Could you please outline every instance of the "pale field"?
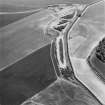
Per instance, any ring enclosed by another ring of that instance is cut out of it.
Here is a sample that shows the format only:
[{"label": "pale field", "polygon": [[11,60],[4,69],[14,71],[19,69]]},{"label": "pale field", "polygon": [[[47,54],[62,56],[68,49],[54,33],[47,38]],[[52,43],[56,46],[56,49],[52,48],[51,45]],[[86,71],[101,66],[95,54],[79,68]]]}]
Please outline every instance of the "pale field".
[{"label": "pale field", "polygon": [[[27,18],[25,18],[19,21],[2,28],[1,30],[0,28],[0,44],[1,42],[0,47],[0,68],[4,67],[15,62],[20,59],[21,59],[27,55],[31,53],[37,49],[38,49],[44,46],[49,43],[50,40],[47,35],[46,37],[43,32],[42,28],[39,27],[39,25],[41,22],[42,21],[37,21],[44,16],[48,15],[49,14],[48,11],[42,11],[42,12],[35,14],[32,15]],[[51,17],[43,21],[47,22],[47,20],[51,19]]]},{"label": "pale field", "polygon": [[[104,105],[105,101],[104,98],[105,94],[104,87],[105,87],[102,81],[98,80],[97,76],[93,73],[92,69],[88,66],[84,59],[86,59],[87,56],[91,50],[96,44],[96,42],[100,40],[103,35],[104,37],[105,32],[104,21],[105,21],[104,8],[104,3],[99,4],[101,5],[97,5],[87,10],[86,14],[81,18],[70,33],[69,33],[72,38],[69,43],[70,50],[70,54],[71,58],[78,58],[73,61],[73,59],[71,59],[71,61],[73,65],[76,78],[82,82],[103,104]],[[63,81],[58,79],[58,80],[46,89],[41,92],[33,97],[33,99],[36,103],[37,101],[39,104],[41,99],[41,104],[45,104],[62,105],[84,105],[89,105],[93,104],[94,105],[98,105],[97,101],[91,98],[93,98],[89,93],[81,87],[83,86],[77,86],[70,81],[69,82]],[[78,101],[74,98],[75,101],[71,101],[73,100],[72,96],[76,97]],[[82,99],[83,97],[87,99],[85,102],[85,99]],[[76,87],[79,91],[77,91],[75,89]],[[61,85],[59,87],[59,85],[61,81]],[[81,100],[80,102],[79,98],[80,96]],[[97,12],[99,13],[97,16]],[[73,89],[72,91],[72,87],[73,85]],[[76,92],[78,95],[76,96]],[[71,53],[72,50],[72,55]],[[60,82],[57,82],[58,81]],[[82,93],[81,91],[82,90]],[[83,91],[84,90],[84,93]],[[73,92],[75,93],[72,93]],[[87,102],[89,103],[86,103]]]},{"label": "pale field", "polygon": [[[40,47],[45,45],[45,43],[49,43],[49,38],[44,36],[43,34],[43,30],[42,29],[38,31],[37,28],[36,28],[39,23],[38,24],[37,19],[45,17],[46,15],[50,13],[50,10],[49,12],[45,10],[45,12],[43,9],[43,11],[36,14],[36,13],[28,17],[29,18],[22,19],[19,21],[9,25],[1,29],[0,30],[0,44],[1,42],[0,51],[0,68],[4,67],[16,61],[21,58],[22,58],[33,51],[35,51],[35,49],[40,48]],[[35,8],[37,6],[38,8],[41,7],[45,6],[49,4],[63,3],[67,3],[68,1],[69,0],[62,1],[64,0],[47,1],[41,1],[41,3],[40,5],[40,1],[30,1],[26,0],[21,1],[21,0],[18,1],[14,0],[10,0],[9,2],[5,0],[3,0],[3,3],[6,4],[17,5],[24,4],[25,6],[30,5],[34,5]],[[82,1],[78,1],[73,0],[68,2],[75,3],[92,3],[93,1],[94,0]],[[91,14],[96,13],[93,11],[92,13],[90,10],[89,14]],[[50,20],[50,18],[48,19],[46,19],[45,22]],[[89,17],[91,16],[86,16]],[[10,17],[9,19],[11,19]]]},{"label": "pale field", "polygon": [[78,3],[87,4],[97,1],[101,1],[99,0],[0,0],[0,4],[7,4],[19,6],[32,7],[36,8],[40,8],[41,6],[41,8],[48,5],[58,4],[61,3],[61,4],[64,3]]},{"label": "pale field", "polygon": [[[105,6],[105,2],[102,2],[89,8],[86,12],[83,17],[80,18],[80,19],[69,34],[71,38],[69,41],[69,56],[70,54],[72,64],[74,69],[75,75],[91,92],[98,98],[103,105],[105,104],[105,85],[103,80],[99,79],[98,74],[99,73],[102,74],[101,76],[105,77],[105,64],[101,65],[101,63],[96,65],[99,67],[95,67],[93,69],[89,64],[88,66],[87,59],[89,55],[90,55],[94,48],[95,47],[96,47],[100,40],[102,40],[103,37],[105,37]],[[93,59],[93,65],[95,66],[95,61],[96,61],[94,57]],[[97,74],[95,69],[97,69],[98,72]],[[103,65],[103,68],[100,68],[102,67]]]}]

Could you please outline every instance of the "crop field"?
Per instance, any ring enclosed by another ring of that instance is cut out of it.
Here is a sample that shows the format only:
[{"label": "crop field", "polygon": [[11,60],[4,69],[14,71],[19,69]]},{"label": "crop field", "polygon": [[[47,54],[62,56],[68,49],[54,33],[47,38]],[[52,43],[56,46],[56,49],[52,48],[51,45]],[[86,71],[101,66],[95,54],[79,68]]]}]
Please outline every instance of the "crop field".
[{"label": "crop field", "polygon": [[[39,38],[38,39],[36,38],[41,36],[37,34],[40,33],[41,35],[42,33],[39,29],[39,31],[40,32],[36,31],[37,27],[36,23],[39,24],[36,22],[38,18],[44,15],[44,17],[47,13],[46,14],[43,10],[40,15],[39,13],[37,17],[37,13],[20,14],[8,15],[1,15],[0,20],[1,25],[0,27],[4,26],[6,27],[1,28],[0,31],[0,42],[2,46],[0,48],[2,52],[0,56],[1,56],[1,60],[4,59],[4,61],[1,61],[0,65],[2,66],[0,68],[3,67],[4,64],[7,65],[9,64],[5,62],[10,62],[10,63],[19,58],[24,57],[22,56],[26,55],[26,52],[31,52],[38,44],[38,46],[42,45],[42,43],[44,43],[39,41],[41,44],[37,43],[38,42]],[[65,0],[65,2],[57,0],[56,1],[56,2],[51,1],[45,2],[43,0],[42,4],[38,1],[28,1],[23,3],[25,5],[24,7],[29,7],[25,4],[29,3],[28,2],[36,5],[34,6],[35,8],[37,3],[39,3],[40,5],[40,7],[42,7],[49,4],[54,5],[52,4],[61,3],[65,3],[70,1]],[[14,3],[17,2],[18,1],[11,1],[11,0],[8,2],[3,2],[9,4],[13,5],[15,4],[17,8],[19,4],[17,3]],[[94,1],[86,1],[84,2],[80,0],[78,2],[74,0],[69,2],[78,3],[90,3]],[[44,37],[45,43],[47,43],[49,42],[47,37]],[[16,22],[15,21],[20,19],[20,21]],[[18,0],[19,3],[23,1],[19,1]],[[93,14],[92,12],[89,14]],[[11,24],[9,25],[9,23],[13,23]],[[14,59],[13,61],[10,59]],[[24,19],[21,18],[25,17],[24,18]],[[8,23],[8,26],[5,25],[7,25]],[[14,10],[16,10],[15,8]],[[32,14],[34,15],[31,15]],[[29,16],[30,15],[32,16]],[[27,16],[29,17],[26,17]],[[23,46],[25,47],[22,47]]]},{"label": "crop field", "polygon": [[97,74],[100,78],[101,79],[104,81],[105,81],[105,37],[102,42],[101,40],[100,42],[101,43],[97,45],[95,49],[94,49],[92,53],[88,59],[89,64],[93,67],[93,70],[94,68]]},{"label": "crop field", "polygon": [[[41,12],[40,14],[38,13],[37,15],[35,14],[32,15],[19,21],[2,28],[0,31],[0,44],[1,42],[0,50],[0,68],[1,68],[14,62],[21,58],[22,58],[28,54],[29,54],[39,48],[40,48],[45,45],[49,43],[50,39],[46,36],[43,34],[43,30],[40,28],[38,28],[38,24],[39,26],[40,22],[38,22],[38,19],[47,14],[49,13],[44,14],[46,13],[45,12]],[[51,19],[51,18],[52,17],[48,18]],[[48,20],[47,18],[46,22]]]},{"label": "crop field", "polygon": [[[30,98],[33,101],[39,103],[43,105],[82,105],[101,105],[101,103],[105,103],[105,92],[103,88],[105,85],[95,74],[95,70],[90,66],[88,64],[87,59],[90,55],[93,49],[101,38],[101,37],[105,36],[105,25],[104,23],[105,19],[104,10],[105,2],[95,5],[87,10],[79,20],[74,24],[69,33],[67,38],[68,47],[62,38],[61,43],[57,43],[57,35],[51,31],[52,36],[48,35],[46,29],[49,29],[49,34],[51,28],[46,25],[53,19],[56,14],[53,15],[54,11],[46,9],[45,8],[39,12],[30,10],[37,10],[38,8],[42,8],[48,6],[48,5],[69,3],[69,5],[73,3],[88,4],[98,0],[3,0],[5,1],[0,0],[0,4],[4,4],[0,8],[0,68],[0,104],[5,105],[19,105]],[[99,72],[103,74],[102,76],[105,76],[105,70],[104,72],[105,64],[104,64],[102,69],[95,56],[94,55],[92,59],[93,60],[92,64],[98,63],[97,67]],[[60,66],[59,59],[58,60],[60,50],[62,50],[62,62],[66,62],[64,66]],[[58,27],[55,29],[59,31],[67,26],[63,27]],[[66,76],[66,70],[68,74],[70,73],[67,78],[64,77],[63,70]],[[70,70],[69,66],[72,66],[73,70]],[[64,51],[67,47],[68,51]],[[1,14],[6,12],[8,14]],[[28,9],[30,12],[26,12]],[[24,13],[18,13],[22,11]],[[68,54],[67,58],[65,56]],[[63,34],[58,35],[64,35]],[[99,71],[102,70],[102,72]]]},{"label": "crop field", "polygon": [[12,5],[16,6],[14,5],[19,6],[23,6],[25,9],[26,7],[29,8],[27,7],[34,8],[40,8],[44,7],[48,5],[58,4],[62,3],[60,4],[65,3],[79,3],[86,4],[96,1],[100,1],[98,0],[2,0],[4,1],[0,0],[0,4],[7,4]]},{"label": "crop field", "polygon": [[11,4],[7,4],[9,3],[5,4],[5,2],[3,5],[1,2],[0,7],[0,12],[20,12],[32,9],[36,9],[32,7],[18,5],[14,4],[15,5]]},{"label": "crop field", "polygon": [[17,21],[31,15],[37,12],[35,11],[31,11],[33,12],[25,13],[15,13],[11,14],[13,13],[0,14],[0,28],[5,27],[5,26]]},{"label": "crop field", "polygon": [[[66,1],[60,0],[50,1],[48,0],[44,1],[40,0],[39,2],[38,0],[32,1],[34,0],[28,1],[28,0],[26,1],[22,0],[24,1],[18,0],[20,1],[12,0],[6,1],[4,0],[4,2],[0,1],[0,12],[10,12],[8,13],[13,12],[20,12],[29,10],[33,9],[37,9],[45,7],[49,5],[66,3],[70,4],[73,3],[78,3],[87,4],[95,1],[87,0],[84,1],[80,0],[69,0],[71,1],[65,0]],[[0,13],[0,28],[5,26],[9,24],[25,17],[31,15],[31,13],[15,14],[11,14],[11,15],[7,13],[8,14],[2,15],[2,13]]]},{"label": "crop field", "polygon": [[15,13],[17,14],[8,14],[11,12],[20,12],[29,10],[33,9],[37,9],[45,7],[48,5],[58,4],[61,3],[61,4],[64,3],[70,3],[68,4],[73,3],[78,3],[87,4],[95,1],[89,0],[82,1],[80,0],[69,0],[71,1],[67,0],[63,1],[64,0],[57,0],[53,1],[47,0],[46,1],[42,0],[37,0],[33,1],[35,0],[28,1],[30,0],[25,1],[27,0],[23,1],[25,0],[20,1],[22,0],[15,1],[17,0],[10,0],[6,1],[4,0],[4,2],[0,1],[0,12],[8,12],[10,12],[4,15],[1,14],[3,13],[0,13],[0,28],[5,26],[16,21],[21,19],[32,14],[34,12],[30,13],[26,13],[20,14]]}]

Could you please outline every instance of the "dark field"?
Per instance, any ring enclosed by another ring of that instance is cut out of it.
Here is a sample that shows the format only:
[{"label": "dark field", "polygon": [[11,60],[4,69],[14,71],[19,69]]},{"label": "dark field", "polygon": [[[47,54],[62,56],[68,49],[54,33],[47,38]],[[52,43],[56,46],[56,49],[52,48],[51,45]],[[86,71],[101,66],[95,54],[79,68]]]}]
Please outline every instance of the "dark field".
[{"label": "dark field", "polygon": [[[57,4],[62,3],[60,4],[65,3],[69,3],[69,4],[73,3],[77,3],[88,4],[92,2],[94,2],[94,0],[84,0],[86,1],[80,0],[69,0],[71,1],[67,0],[63,1],[65,0],[57,0],[53,1],[49,0],[46,1],[42,0],[34,0],[36,1],[32,0],[31,1],[27,0],[24,0],[26,1],[22,0],[22,1],[20,0],[16,1],[18,0],[7,0],[9,1],[4,0],[4,2],[0,1],[1,2],[0,5],[0,12],[20,12],[33,9],[37,9],[45,7],[49,5]],[[1,15],[0,13],[0,28],[11,23],[23,18],[32,14],[33,13],[28,13],[30,14],[22,14],[16,15],[18,14],[10,15],[6,14],[8,15]]]},{"label": "dark field", "polygon": [[12,23],[24,18],[33,14],[37,12],[35,10],[34,12],[24,13],[19,13],[11,14],[13,13],[9,14],[10,13],[4,14],[0,14],[0,28],[1,28]]},{"label": "dark field", "polygon": [[14,5],[10,4],[7,4],[3,3],[5,4],[0,4],[0,12],[20,12],[32,9],[36,9],[34,8],[26,6],[28,7],[25,6],[17,5],[16,4]]},{"label": "dark field", "polygon": [[96,57],[103,63],[105,63],[105,38],[103,38],[102,41],[101,40],[98,46],[97,45],[96,53]]},{"label": "dark field", "polygon": [[[4,69],[6,70],[0,71],[0,104],[3,105],[18,105],[27,99],[44,89],[45,89],[41,96],[42,100],[45,98],[49,100],[46,100],[47,103],[50,100],[55,99],[55,100],[59,98],[62,99],[62,103],[58,104],[61,105],[79,105],[85,104],[86,105],[91,104],[89,105],[93,104],[88,102],[93,102],[94,105],[101,105],[96,103],[98,102],[93,100],[95,99],[92,99],[91,94],[86,94],[89,92],[83,91],[83,89],[78,87],[74,88],[76,86],[70,86],[72,85],[67,82],[67,83],[64,81],[60,81],[57,85],[55,84],[52,85],[51,89],[47,88],[46,90],[45,88],[47,87],[57,79],[56,75],[55,74],[53,65],[51,60],[50,51],[50,44],[47,44],[51,42],[50,38],[45,35],[41,29],[38,29],[37,25],[41,22],[37,20],[41,18],[39,17],[44,17],[49,12],[42,12],[38,14],[19,15],[16,14],[9,17],[10,16],[5,16],[5,18],[1,19],[1,20],[5,19],[3,23],[1,21],[2,24],[6,24],[11,23],[11,21],[15,20],[13,24],[10,24],[0,29],[0,68],[5,67],[8,66],[7,68]],[[15,11],[21,11],[25,10],[20,8],[20,10],[18,8],[19,5],[23,5],[27,7],[32,7],[38,8],[43,7],[49,4],[64,3],[68,2],[79,3],[85,3],[87,4],[94,1],[95,0],[71,0],[73,1],[67,0],[45,0],[36,0],[4,0],[5,2],[6,3],[14,5],[17,5],[16,9],[13,10]],[[9,12],[12,11],[12,7],[7,6],[7,9]],[[93,11],[88,13],[93,15],[89,15],[94,19],[93,14],[93,13],[97,14]],[[82,101],[77,101],[79,100],[87,100],[85,101],[89,103],[87,104],[83,103]],[[91,33],[92,31],[90,31],[90,36],[91,35],[96,33]],[[21,20],[16,22],[17,18]],[[17,62],[15,62],[19,59],[23,59]],[[3,11],[7,11],[5,7]],[[86,17],[83,18],[88,19],[89,16]],[[7,66],[13,63],[14,63],[13,65]],[[94,29],[90,27],[91,29],[92,30]],[[65,104],[65,100],[67,103]],[[26,18],[24,17],[29,16]],[[32,53],[30,52],[35,51]],[[74,101],[70,101],[73,100],[74,98]],[[46,19],[45,22],[47,22]],[[86,26],[88,26],[87,23]],[[40,48],[39,50],[37,49]]]},{"label": "dark field", "polygon": [[98,76],[103,80],[105,81],[105,37],[101,40],[100,40],[98,44],[94,49],[88,59],[88,61],[90,65]]},{"label": "dark field", "polygon": [[[93,105],[91,104],[96,105],[102,105],[90,94],[89,94],[88,90],[87,90],[80,84],[79,86],[79,81],[77,85],[75,82],[77,81],[73,82],[75,81],[67,81],[63,79],[59,79],[57,80],[47,88],[40,92],[37,96],[33,96],[32,99],[34,101],[38,103],[41,103],[43,105],[56,105],[56,102],[59,105]],[[28,104],[24,104],[22,105],[26,105]],[[31,105],[30,103],[29,105]],[[35,105],[34,103],[33,105]]]},{"label": "dark field", "polygon": [[62,3],[60,4],[65,3],[71,3],[69,4],[74,3],[78,3],[87,4],[91,3],[95,1],[101,1],[99,0],[2,0],[4,1],[0,0],[0,4],[11,5],[13,5],[17,7],[17,6],[21,7],[19,6],[23,7],[22,6],[25,8],[42,8],[48,5],[58,4]]},{"label": "dark field", "polygon": [[48,45],[40,49],[28,56],[21,60],[9,67],[2,71],[0,71],[0,104],[3,105],[19,105],[28,98],[32,97],[34,95],[45,88],[50,84],[55,81],[57,77],[56,76],[55,74],[53,65],[51,60],[50,51],[50,45]]},{"label": "dark field", "polygon": [[40,48],[44,46],[50,42],[50,40],[47,36],[43,34],[43,30],[39,28],[38,27],[39,22],[37,21],[40,17],[45,15],[47,13],[43,12],[39,14],[37,14],[37,13],[27,17],[27,18],[21,20],[7,26],[2,28],[0,31],[0,68],[4,67],[11,64],[12,63],[16,62],[18,59],[22,59],[25,56],[29,54],[34,51],[35,51],[39,48]]},{"label": "dark field", "polygon": [[91,67],[93,67],[94,71],[99,77],[100,78],[104,81],[105,81],[105,64],[103,63],[98,59],[97,58],[97,57],[93,55],[92,59],[91,57],[90,60]]},{"label": "dark field", "polygon": [[[14,4],[16,5],[8,4],[0,4],[0,28],[1,28],[7,25],[17,21],[30,15],[37,12],[36,11],[36,8],[32,7],[30,7],[18,5]],[[6,11],[6,14],[2,14],[2,12],[5,13]],[[29,11],[31,12],[25,13],[27,11]],[[30,11],[32,10],[32,9],[35,10],[35,11]],[[24,12],[23,13],[19,13],[20,12]],[[17,13],[15,12],[19,12]]]}]

